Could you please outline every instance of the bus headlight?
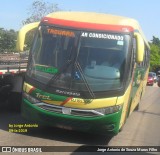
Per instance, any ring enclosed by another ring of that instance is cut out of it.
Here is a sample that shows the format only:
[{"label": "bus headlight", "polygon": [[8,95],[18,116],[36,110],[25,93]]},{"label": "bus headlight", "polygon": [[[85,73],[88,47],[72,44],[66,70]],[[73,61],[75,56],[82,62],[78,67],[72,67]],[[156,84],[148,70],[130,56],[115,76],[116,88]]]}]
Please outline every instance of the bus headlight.
[{"label": "bus headlight", "polygon": [[40,101],[28,94],[24,92],[23,95],[23,97],[29,101],[33,104],[40,103]]},{"label": "bus headlight", "polygon": [[117,112],[122,109],[122,105],[117,105],[115,106],[108,107],[106,108],[94,109],[95,111],[103,115],[108,114],[114,113]]}]

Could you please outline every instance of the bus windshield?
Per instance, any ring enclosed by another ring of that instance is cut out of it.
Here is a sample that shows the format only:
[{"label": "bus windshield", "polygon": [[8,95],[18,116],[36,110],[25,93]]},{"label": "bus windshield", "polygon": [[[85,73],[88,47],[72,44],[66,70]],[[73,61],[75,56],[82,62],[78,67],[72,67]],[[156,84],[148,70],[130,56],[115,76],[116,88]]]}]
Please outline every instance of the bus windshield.
[{"label": "bus windshield", "polygon": [[31,51],[31,58],[28,67],[27,75],[33,79],[41,83],[50,87],[57,88],[57,94],[59,89],[66,91],[68,90],[73,91],[84,92],[89,90],[93,93],[119,89],[122,85],[124,77],[124,72],[126,65],[126,60],[128,52],[130,37],[129,35],[120,33],[92,31],[76,30],[69,29],[59,28],[52,26],[40,26],[37,32]]}]

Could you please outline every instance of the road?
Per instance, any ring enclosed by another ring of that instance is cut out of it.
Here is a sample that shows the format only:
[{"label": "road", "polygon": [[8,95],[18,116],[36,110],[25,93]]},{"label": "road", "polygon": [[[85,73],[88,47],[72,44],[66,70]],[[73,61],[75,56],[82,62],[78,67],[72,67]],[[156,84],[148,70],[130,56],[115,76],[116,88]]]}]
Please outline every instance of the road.
[{"label": "road", "polygon": [[140,107],[139,111],[134,111],[128,119],[122,131],[117,135],[113,137],[101,136],[72,131],[65,130],[51,127],[40,126],[36,127],[28,127],[26,132],[19,133],[15,133],[9,132],[9,129],[13,129],[12,125],[23,124],[21,125],[28,124],[32,123],[27,121],[21,117],[20,113],[16,113],[9,111],[4,108],[1,108],[0,113],[0,146],[77,146],[76,150],[77,149],[83,146],[88,145],[93,146],[91,145],[116,146],[160,146],[160,99],[160,88],[153,86],[147,86],[145,94],[141,100]]}]

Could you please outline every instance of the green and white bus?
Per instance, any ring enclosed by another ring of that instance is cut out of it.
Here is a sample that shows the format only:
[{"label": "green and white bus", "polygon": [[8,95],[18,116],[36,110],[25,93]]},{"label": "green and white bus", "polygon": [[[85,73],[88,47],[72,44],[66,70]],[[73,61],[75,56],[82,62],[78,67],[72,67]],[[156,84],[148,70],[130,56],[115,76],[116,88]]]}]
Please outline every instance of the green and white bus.
[{"label": "green and white bus", "polygon": [[145,90],[149,66],[149,46],[137,21],[129,18],[105,14],[82,12],[56,12],[48,15],[39,22],[29,24],[23,27],[19,32],[17,44],[18,51],[23,51],[26,33],[36,28],[36,32],[30,52],[27,71],[24,82],[23,89],[22,114],[25,118],[39,123],[67,129],[76,130],[93,133],[104,134],[112,133],[117,134],[125,123],[127,118],[135,108],[137,109],[141,98]]}]

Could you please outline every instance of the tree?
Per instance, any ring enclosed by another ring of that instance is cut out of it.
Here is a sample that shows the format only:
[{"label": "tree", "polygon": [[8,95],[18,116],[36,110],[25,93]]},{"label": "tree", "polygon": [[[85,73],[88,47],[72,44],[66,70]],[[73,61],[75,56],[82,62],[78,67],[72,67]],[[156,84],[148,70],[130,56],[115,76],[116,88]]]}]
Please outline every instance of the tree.
[{"label": "tree", "polygon": [[16,33],[13,29],[9,30],[6,30],[2,28],[0,28],[0,52],[15,52],[16,48],[16,43],[17,31]]},{"label": "tree", "polygon": [[[29,7],[28,15],[29,17],[23,21],[22,22],[23,25],[35,22],[41,21],[42,18],[48,14],[52,12],[55,12],[60,10],[58,6],[58,4],[54,4],[47,2],[46,2],[42,0],[35,0],[32,4],[30,8]],[[26,43],[26,47],[25,50],[29,50],[31,46],[35,31],[36,30],[34,30],[30,31],[27,35],[25,45]]]},{"label": "tree", "polygon": [[58,4],[54,4],[47,2],[42,1],[44,0],[35,0],[32,4],[32,5],[29,9],[28,13],[29,17],[21,23],[23,23],[23,25],[28,24],[34,22],[40,21],[43,17],[52,12],[58,11],[60,10],[58,6]]},{"label": "tree", "polygon": [[154,36],[153,37],[152,44],[156,45],[160,47],[160,42],[159,38],[158,38]]},{"label": "tree", "polygon": [[150,52],[151,50],[150,57],[150,70],[152,71],[156,71],[158,67],[159,69],[160,67],[160,42],[159,38],[157,38],[153,36],[152,44],[151,42],[150,45]]}]

